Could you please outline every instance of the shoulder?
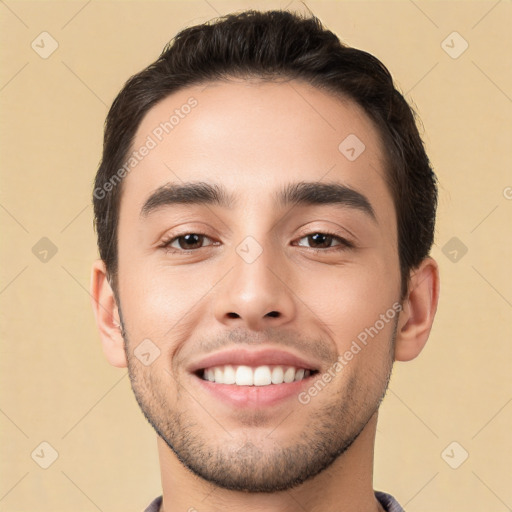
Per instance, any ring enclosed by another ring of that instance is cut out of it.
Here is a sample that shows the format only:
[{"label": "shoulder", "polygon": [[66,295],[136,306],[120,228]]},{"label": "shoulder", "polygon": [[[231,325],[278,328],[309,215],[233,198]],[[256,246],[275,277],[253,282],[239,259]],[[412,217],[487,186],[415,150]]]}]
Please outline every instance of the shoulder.
[{"label": "shoulder", "polygon": [[387,512],[405,512],[404,510],[394,497],[391,495],[382,491],[374,491],[376,497],[381,504]]},{"label": "shoulder", "polygon": [[162,504],[162,495],[154,499],[148,506],[144,511],[145,512],[159,512],[161,504]]}]

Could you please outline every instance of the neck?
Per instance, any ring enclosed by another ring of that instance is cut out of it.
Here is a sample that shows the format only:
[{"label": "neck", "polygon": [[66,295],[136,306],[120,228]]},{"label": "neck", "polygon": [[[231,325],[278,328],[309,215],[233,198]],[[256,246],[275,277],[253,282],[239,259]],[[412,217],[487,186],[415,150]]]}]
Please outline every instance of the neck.
[{"label": "neck", "polygon": [[300,509],[305,512],[354,512],[358,511],[379,512],[384,511],[375,497],[373,489],[373,478],[374,446],[378,412],[376,412],[353,444],[326,469],[316,476],[300,485],[289,490],[273,493],[249,493],[227,490],[213,485],[192,473],[177,459],[175,454],[160,437],[157,438],[163,493],[162,512],[192,511],[211,512],[218,510],[226,512],[280,512]]}]

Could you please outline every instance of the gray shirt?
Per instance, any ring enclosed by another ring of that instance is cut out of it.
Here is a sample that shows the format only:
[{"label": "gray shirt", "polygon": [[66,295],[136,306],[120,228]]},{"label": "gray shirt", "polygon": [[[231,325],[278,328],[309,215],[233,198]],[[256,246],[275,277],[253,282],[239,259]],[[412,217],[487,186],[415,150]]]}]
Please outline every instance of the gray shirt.
[{"label": "gray shirt", "polygon": [[[376,497],[380,503],[387,512],[405,512],[401,505],[397,502],[393,496],[384,492],[380,491],[374,491]],[[162,496],[159,496],[152,501],[150,505],[146,508],[144,512],[159,512],[162,501]]]}]

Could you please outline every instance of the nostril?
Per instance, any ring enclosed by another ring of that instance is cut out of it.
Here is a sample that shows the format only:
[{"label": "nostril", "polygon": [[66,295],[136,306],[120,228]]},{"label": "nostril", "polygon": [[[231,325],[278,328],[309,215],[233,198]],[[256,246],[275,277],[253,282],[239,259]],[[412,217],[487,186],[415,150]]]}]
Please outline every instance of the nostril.
[{"label": "nostril", "polygon": [[[280,313],[276,311],[272,311],[268,313],[264,316],[276,317],[280,317]],[[238,314],[233,312],[230,312],[226,315],[230,318],[240,318],[240,314],[239,316]]]}]

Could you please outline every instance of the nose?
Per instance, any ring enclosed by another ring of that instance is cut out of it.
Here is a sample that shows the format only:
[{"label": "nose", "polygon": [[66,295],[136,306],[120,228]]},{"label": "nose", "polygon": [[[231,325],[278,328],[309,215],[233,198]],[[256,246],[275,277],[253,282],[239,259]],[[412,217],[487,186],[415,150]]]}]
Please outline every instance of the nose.
[{"label": "nose", "polygon": [[238,253],[234,252],[231,270],[221,282],[215,297],[215,316],[219,322],[229,327],[242,327],[256,331],[271,327],[278,327],[290,322],[294,318],[296,306],[294,299],[294,293],[286,282],[290,278],[284,265],[270,250],[264,249],[257,259],[251,262],[244,260]]}]

